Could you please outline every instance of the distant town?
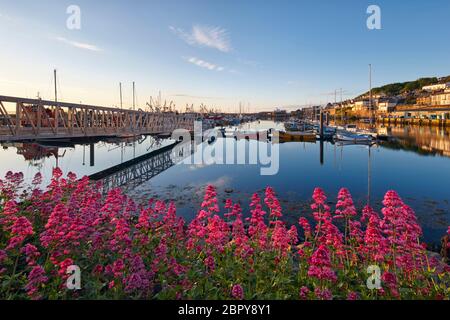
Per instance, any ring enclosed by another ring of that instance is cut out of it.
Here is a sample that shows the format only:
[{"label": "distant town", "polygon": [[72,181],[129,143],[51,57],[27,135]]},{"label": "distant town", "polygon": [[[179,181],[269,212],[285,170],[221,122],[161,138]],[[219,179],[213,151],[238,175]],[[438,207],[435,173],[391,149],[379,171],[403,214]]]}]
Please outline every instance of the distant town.
[{"label": "distant town", "polygon": [[284,110],[280,109],[275,110],[272,115],[275,121],[282,121],[290,117],[316,120],[320,112],[325,112],[331,119],[344,121],[351,120],[373,120],[391,122],[410,122],[429,121],[435,123],[448,123],[450,119],[450,76],[438,78],[422,78],[414,81],[390,84],[376,88],[357,97],[340,102],[329,103],[325,106],[315,106],[300,108],[290,113]]}]

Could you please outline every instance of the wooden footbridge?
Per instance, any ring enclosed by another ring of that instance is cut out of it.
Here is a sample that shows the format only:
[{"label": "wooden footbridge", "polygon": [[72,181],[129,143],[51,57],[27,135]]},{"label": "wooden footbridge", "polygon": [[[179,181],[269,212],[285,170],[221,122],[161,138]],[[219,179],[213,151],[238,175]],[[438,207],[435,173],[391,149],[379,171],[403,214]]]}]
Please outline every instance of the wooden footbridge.
[{"label": "wooden footbridge", "polygon": [[4,96],[0,96],[0,141],[12,141],[46,139],[72,138],[117,136],[121,137],[145,134],[169,134],[176,129],[185,129],[193,132],[194,121],[199,117],[197,113],[153,112],[147,112],[143,110],[132,110],[53,101]]}]

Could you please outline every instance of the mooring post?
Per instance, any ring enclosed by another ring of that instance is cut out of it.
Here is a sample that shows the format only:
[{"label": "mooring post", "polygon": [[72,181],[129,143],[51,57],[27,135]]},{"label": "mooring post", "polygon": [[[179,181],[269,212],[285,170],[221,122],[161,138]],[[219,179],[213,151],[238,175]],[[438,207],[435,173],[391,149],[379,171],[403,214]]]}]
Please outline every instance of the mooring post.
[{"label": "mooring post", "polygon": [[320,141],[320,164],[323,165],[324,163],[324,141],[322,138]]},{"label": "mooring post", "polygon": [[94,143],[90,143],[90,165],[91,167],[95,166],[95,154]]},{"label": "mooring post", "polygon": [[322,110],[320,113],[320,139],[323,140],[324,136],[324,114]]}]

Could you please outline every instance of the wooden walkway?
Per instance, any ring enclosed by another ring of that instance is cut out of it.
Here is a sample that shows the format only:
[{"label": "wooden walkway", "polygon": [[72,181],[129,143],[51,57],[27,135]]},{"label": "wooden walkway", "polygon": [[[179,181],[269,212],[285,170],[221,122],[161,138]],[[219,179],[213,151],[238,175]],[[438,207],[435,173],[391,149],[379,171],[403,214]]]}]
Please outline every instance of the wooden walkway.
[{"label": "wooden walkway", "polygon": [[142,110],[132,110],[53,101],[4,96],[0,96],[0,141],[13,141],[47,139],[116,136],[129,136],[145,134],[169,134],[176,129],[185,129],[193,132],[194,121],[200,116],[194,113],[179,114],[174,112],[166,113],[153,113]]}]

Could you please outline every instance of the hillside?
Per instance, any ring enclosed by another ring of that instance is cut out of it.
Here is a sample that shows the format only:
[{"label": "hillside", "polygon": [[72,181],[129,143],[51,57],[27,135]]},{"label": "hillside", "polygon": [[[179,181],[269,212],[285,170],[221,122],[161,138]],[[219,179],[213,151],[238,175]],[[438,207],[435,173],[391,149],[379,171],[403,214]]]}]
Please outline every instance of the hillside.
[{"label": "hillside", "polygon": [[[377,94],[383,93],[389,96],[396,96],[409,93],[414,91],[419,90],[424,86],[441,83],[450,82],[450,76],[439,78],[435,77],[425,78],[421,78],[414,81],[401,82],[397,83],[393,83],[378,87],[372,89],[372,94],[376,95]],[[367,92],[357,97],[360,98],[369,94],[369,92]]]}]

